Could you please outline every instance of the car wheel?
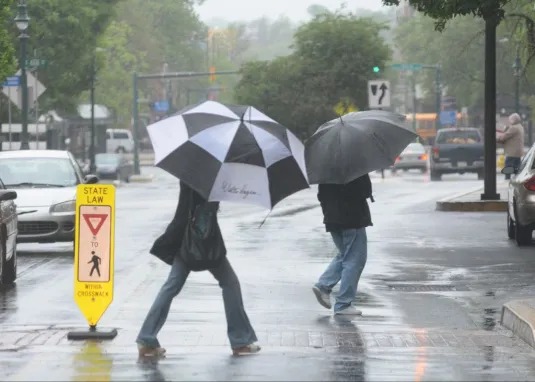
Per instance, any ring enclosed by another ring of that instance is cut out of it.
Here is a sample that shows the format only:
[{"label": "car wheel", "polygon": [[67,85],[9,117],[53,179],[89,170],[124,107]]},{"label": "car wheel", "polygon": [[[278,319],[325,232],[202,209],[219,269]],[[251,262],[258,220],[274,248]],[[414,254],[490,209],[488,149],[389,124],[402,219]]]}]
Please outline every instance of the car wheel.
[{"label": "car wheel", "polygon": [[122,147],[119,147],[116,149],[116,153],[119,153],[124,154],[126,152],[125,148],[121,146]]},{"label": "car wheel", "polygon": [[507,212],[507,228],[508,238],[511,239],[515,239],[515,224],[510,215],[509,210]]},{"label": "car wheel", "polygon": [[514,225],[515,229],[515,236],[516,242],[518,246],[525,246],[531,244],[532,240],[532,234],[533,230],[531,228],[524,226],[520,224],[519,223],[515,212],[515,216],[516,220]]},{"label": "car wheel", "polygon": [[7,236],[3,227],[0,231],[0,285],[7,285],[11,284],[15,281],[16,275],[16,253],[8,262],[6,258],[7,256]]},{"label": "car wheel", "polygon": [[440,181],[442,176],[442,174],[438,172],[434,171],[431,171],[430,177],[431,181]]},{"label": "car wheel", "polygon": [[5,278],[5,283],[7,284],[11,284],[15,282],[17,275],[17,258],[16,247],[13,251],[13,255],[9,261],[7,261],[6,273]]}]

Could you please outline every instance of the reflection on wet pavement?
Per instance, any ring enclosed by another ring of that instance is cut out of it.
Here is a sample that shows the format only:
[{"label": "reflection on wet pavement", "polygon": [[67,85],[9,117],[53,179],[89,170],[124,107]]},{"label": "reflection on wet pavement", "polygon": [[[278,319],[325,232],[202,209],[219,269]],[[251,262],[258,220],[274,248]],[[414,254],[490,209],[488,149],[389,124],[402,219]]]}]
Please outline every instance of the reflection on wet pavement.
[{"label": "reflection on wet pavement", "polygon": [[3,380],[187,381],[210,380],[423,381],[431,380],[486,381],[535,379],[535,351],[497,324],[502,303],[514,293],[531,293],[535,258],[498,238],[503,234],[502,215],[435,214],[433,201],[477,184],[476,180],[450,179],[438,187],[420,175],[405,175],[383,180],[373,177],[376,203],[371,204],[374,227],[369,230],[369,258],[355,303],[365,313],[359,318],[338,317],[317,304],[310,288],[334,253],[333,243],[323,227],[314,188],[296,194],[276,207],[260,227],[268,212],[248,206],[222,204],[221,223],[231,261],[240,279],[246,307],[263,349],[259,354],[247,357],[232,357],[226,335],[226,325],[220,289],[209,273],[192,273],[180,296],[175,300],[160,339],[169,354],[159,361],[139,360],[134,341],[141,323],[170,268],[148,254],[149,247],[173,215],[177,199],[176,181],[159,172],[156,183],[121,187],[117,191],[116,283],[113,302],[98,327],[118,329],[119,335],[111,342],[70,342],[66,337],[68,330],[84,328],[86,324],[74,302],[72,260],[61,247],[59,254],[49,253],[51,247],[21,256],[17,287],[0,291],[0,375]]}]

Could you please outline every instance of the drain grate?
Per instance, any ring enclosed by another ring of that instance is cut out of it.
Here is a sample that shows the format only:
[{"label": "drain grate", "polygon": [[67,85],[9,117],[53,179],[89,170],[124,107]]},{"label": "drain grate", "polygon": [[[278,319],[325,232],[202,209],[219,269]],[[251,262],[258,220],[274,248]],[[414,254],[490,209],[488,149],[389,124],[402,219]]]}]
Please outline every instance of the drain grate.
[{"label": "drain grate", "polygon": [[397,291],[414,292],[432,292],[451,291],[455,291],[460,290],[456,286],[452,285],[425,285],[403,284],[396,284],[394,285],[388,285],[389,290]]}]

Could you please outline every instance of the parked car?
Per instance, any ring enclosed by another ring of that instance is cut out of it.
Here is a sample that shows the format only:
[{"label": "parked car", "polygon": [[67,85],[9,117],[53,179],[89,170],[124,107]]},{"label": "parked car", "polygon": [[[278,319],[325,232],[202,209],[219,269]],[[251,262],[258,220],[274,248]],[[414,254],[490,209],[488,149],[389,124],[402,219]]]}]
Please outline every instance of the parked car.
[{"label": "parked car", "polygon": [[70,242],[74,240],[76,186],[81,183],[98,183],[98,178],[93,175],[82,176],[82,172],[77,162],[70,152],[57,150],[23,150],[0,152],[0,175],[6,188],[15,190],[17,194],[18,229],[17,242]]},{"label": "parked car", "polygon": [[508,191],[507,226],[508,238],[515,239],[518,246],[529,245],[532,241],[532,235],[535,228],[535,143],[522,160],[519,168],[505,167],[501,173],[512,175],[509,182]]},{"label": "parked car", "polygon": [[17,193],[12,190],[7,190],[0,178],[0,285],[8,285],[12,283],[16,280],[17,272],[17,257],[16,248],[17,226],[17,211],[14,201],[17,197]]},{"label": "parked car", "polygon": [[430,177],[432,181],[440,181],[443,174],[460,173],[458,174],[471,173],[477,173],[479,179],[484,179],[484,143],[478,128],[443,128],[438,130],[434,144],[432,148],[432,154],[430,160]]},{"label": "parked car", "polygon": [[111,153],[128,153],[133,152],[134,148],[134,141],[133,136],[131,131],[126,129],[106,129],[106,152]]},{"label": "parked car", "polygon": [[130,176],[134,174],[134,169],[133,162],[122,155],[118,154],[101,153],[95,155],[96,172],[99,179],[112,179],[122,181],[129,182]]},{"label": "parked car", "polygon": [[394,164],[392,167],[392,172],[396,172],[398,170],[402,170],[406,171],[411,169],[415,169],[419,170],[423,173],[427,171],[428,163],[428,155],[424,146],[420,143],[410,143],[404,150],[396,159]]}]

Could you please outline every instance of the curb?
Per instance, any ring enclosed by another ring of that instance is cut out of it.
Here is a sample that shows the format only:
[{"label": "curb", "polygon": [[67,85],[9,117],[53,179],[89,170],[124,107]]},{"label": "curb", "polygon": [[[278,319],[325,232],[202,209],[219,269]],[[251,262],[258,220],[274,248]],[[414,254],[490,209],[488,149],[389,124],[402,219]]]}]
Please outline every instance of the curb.
[{"label": "curb", "polygon": [[479,187],[468,192],[464,192],[444,198],[436,202],[436,210],[446,212],[506,212],[508,201],[506,200],[491,200],[459,201],[455,201],[457,199],[470,194],[478,192],[478,191],[483,192],[483,187]]},{"label": "curb", "polygon": [[132,183],[147,183],[152,182],[153,178],[154,178],[153,175],[131,175],[129,179],[129,182]]},{"label": "curb", "polygon": [[530,306],[527,302],[527,300],[517,300],[505,303],[502,309],[501,324],[512,331],[517,336],[526,342],[526,343],[535,348],[535,309]]}]

